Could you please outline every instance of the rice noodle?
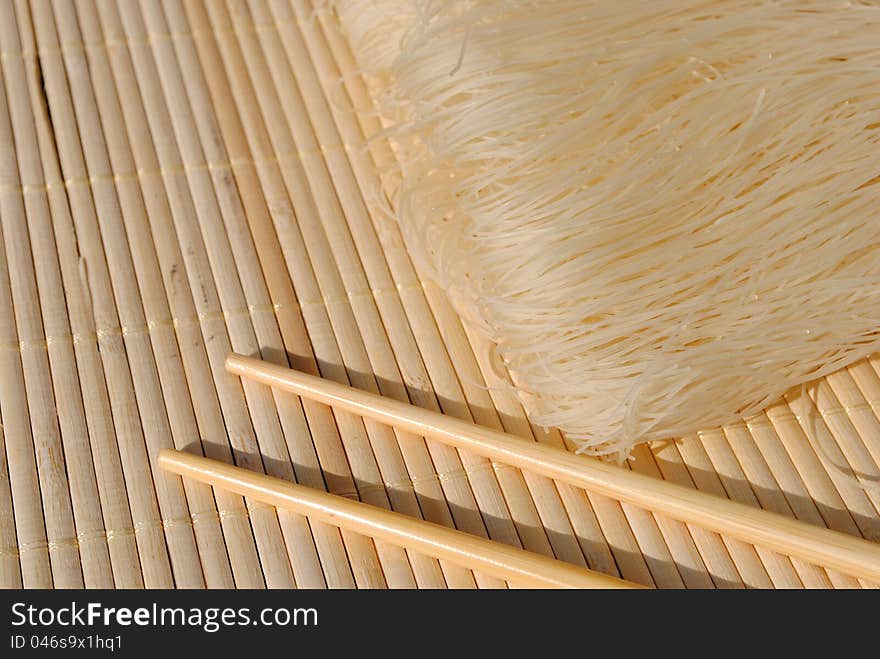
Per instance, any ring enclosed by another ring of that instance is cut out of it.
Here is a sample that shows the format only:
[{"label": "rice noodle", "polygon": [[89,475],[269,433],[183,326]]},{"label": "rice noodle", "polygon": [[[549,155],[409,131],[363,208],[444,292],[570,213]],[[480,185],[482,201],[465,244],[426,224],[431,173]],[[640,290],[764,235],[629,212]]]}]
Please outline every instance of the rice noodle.
[{"label": "rice noodle", "polygon": [[494,340],[533,421],[561,429],[587,452],[624,454],[637,442],[680,435],[734,420],[767,406],[789,388],[840,368],[880,348],[880,4],[823,0],[664,0],[541,0],[333,0],[334,5],[401,156],[398,220],[417,265],[441,284],[464,317],[477,319]]}]

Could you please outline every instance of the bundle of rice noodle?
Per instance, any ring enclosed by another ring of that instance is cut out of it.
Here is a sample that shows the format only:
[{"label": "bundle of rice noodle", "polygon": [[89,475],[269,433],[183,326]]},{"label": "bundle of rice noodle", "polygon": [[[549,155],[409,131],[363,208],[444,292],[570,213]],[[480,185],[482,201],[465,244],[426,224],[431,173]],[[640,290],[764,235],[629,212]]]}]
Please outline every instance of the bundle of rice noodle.
[{"label": "bundle of rice noodle", "polygon": [[638,442],[681,435],[757,412],[792,387],[846,366],[880,346],[880,2],[825,0],[441,0],[333,0],[332,4],[367,80],[398,156],[400,184],[394,208],[416,265],[442,285],[460,313],[491,336],[533,421],[559,428],[589,453],[625,455]]}]

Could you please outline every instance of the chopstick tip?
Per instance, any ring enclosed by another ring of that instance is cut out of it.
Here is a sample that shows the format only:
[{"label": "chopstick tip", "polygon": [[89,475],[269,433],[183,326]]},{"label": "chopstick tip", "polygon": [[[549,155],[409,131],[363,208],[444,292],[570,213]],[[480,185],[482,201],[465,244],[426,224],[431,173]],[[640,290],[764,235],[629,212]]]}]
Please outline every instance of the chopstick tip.
[{"label": "chopstick tip", "polygon": [[174,458],[178,451],[168,448],[164,448],[159,451],[157,459],[157,465],[162,469],[167,471]]},{"label": "chopstick tip", "polygon": [[225,361],[225,368],[227,372],[234,374],[241,375],[244,360],[248,359],[243,355],[233,352],[231,352],[227,357]]}]

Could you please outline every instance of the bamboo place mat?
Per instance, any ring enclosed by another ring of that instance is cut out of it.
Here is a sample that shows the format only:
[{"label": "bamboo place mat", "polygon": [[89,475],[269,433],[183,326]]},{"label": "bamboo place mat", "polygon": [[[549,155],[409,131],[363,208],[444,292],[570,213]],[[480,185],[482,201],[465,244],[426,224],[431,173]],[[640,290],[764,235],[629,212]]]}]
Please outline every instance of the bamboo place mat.
[{"label": "bamboo place mat", "polygon": [[[364,87],[333,21],[305,0],[75,0],[0,0],[3,93],[0,97],[0,415],[0,584],[5,587],[505,587],[503,582],[159,472],[154,461],[161,447],[187,449],[358,499],[657,587],[861,587],[869,584],[396,431],[231,377],[222,368],[229,351],[250,354],[550,444],[562,444],[560,434],[530,424],[480,338],[464,327],[439,290],[419,280],[383,205],[376,167],[391,151],[362,138],[376,129]],[[869,539],[880,539],[879,492],[857,486],[849,471],[869,484],[880,480],[880,360],[867,360],[792,395],[760,415],[729,427],[639,449],[630,468]]]}]

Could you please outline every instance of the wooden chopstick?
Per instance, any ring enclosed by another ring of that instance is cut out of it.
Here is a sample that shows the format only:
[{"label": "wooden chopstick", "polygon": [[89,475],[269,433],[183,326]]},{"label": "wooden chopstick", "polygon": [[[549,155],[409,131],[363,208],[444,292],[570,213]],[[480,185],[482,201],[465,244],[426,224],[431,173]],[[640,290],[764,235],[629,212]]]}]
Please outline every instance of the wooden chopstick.
[{"label": "wooden chopstick", "polygon": [[540,588],[641,588],[641,586],[538,554],[336,495],[207,458],[171,449],[164,449],[159,452],[158,463],[161,468],[281,508],[291,510],[314,519],[442,559],[513,582],[520,586]]},{"label": "wooden chopstick", "polygon": [[359,390],[331,381],[237,354],[231,354],[225,363],[229,372],[335,407],[508,464],[654,511],[697,526],[857,577],[880,583],[880,545],[842,533],[804,523],[794,519],[647,476],[591,458],[480,426],[436,412]]}]

